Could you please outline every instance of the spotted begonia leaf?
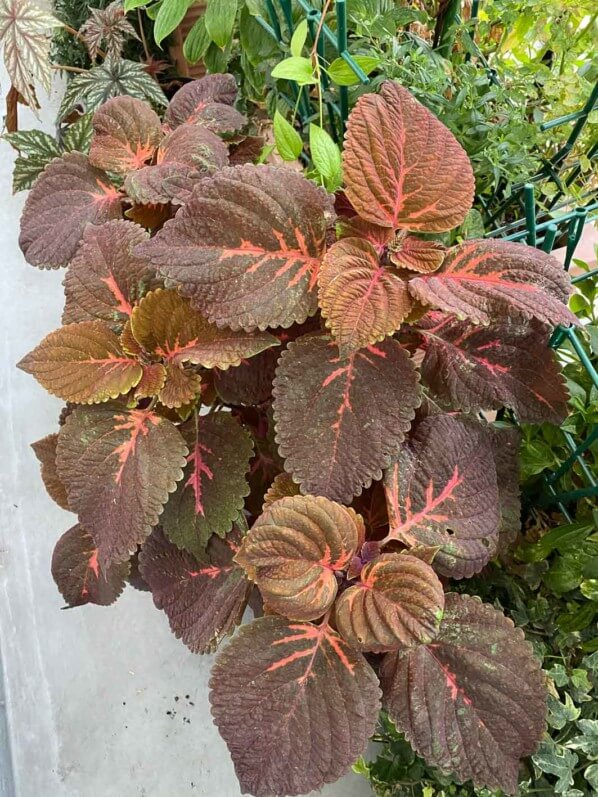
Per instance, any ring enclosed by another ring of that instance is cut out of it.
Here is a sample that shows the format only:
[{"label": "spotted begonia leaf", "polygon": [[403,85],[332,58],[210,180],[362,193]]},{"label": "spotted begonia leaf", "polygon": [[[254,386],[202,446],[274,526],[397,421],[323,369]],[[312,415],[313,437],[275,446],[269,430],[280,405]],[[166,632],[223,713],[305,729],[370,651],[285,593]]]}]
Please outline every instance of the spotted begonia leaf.
[{"label": "spotted begonia leaf", "polygon": [[332,604],[337,592],[337,580],[334,572],[345,570],[363,540],[365,533],[363,519],[352,510],[322,497],[306,496],[280,498],[263,512],[244,539],[236,561],[244,567],[250,577],[256,584],[270,609],[293,620],[312,620],[322,616]]},{"label": "spotted begonia leaf", "polygon": [[122,351],[119,338],[103,321],[87,321],[64,326],[48,335],[37,347],[19,362],[18,367],[34,376],[46,390],[64,400],[76,403],[100,403],[126,393],[141,380],[142,368],[138,361]]},{"label": "spotted begonia leaf", "polygon": [[250,333],[219,328],[208,321],[192,308],[188,300],[180,296],[176,291],[156,290],[145,297],[133,311],[131,321],[131,330],[138,343],[148,352],[159,355],[167,362],[180,363],[188,362],[208,368],[226,369],[237,365],[270,347],[279,345],[279,339],[266,332]]},{"label": "spotted begonia leaf", "polygon": [[67,265],[77,252],[86,224],[100,224],[122,216],[121,195],[111,184],[106,174],[90,165],[86,156],[77,152],[70,152],[51,162],[37,180],[26,201],[21,220],[19,244],[27,261],[32,265],[44,268],[56,268]]},{"label": "spotted begonia leaf", "polygon": [[170,280],[179,286],[181,293],[191,298],[194,307],[220,326],[249,331],[279,326],[288,327],[295,321],[302,322],[317,309],[317,299],[314,283],[326,245],[326,229],[332,213],[330,200],[323,191],[298,173],[273,167],[246,165],[226,169],[204,182],[173,220],[167,222],[154,238],[137,249]]},{"label": "spotted begonia leaf", "polygon": [[567,415],[567,391],[553,351],[548,346],[548,333],[538,324],[514,320],[482,328],[436,311],[427,314],[417,327],[424,337],[425,355],[421,368],[422,378],[435,394],[455,408],[470,411],[498,409],[504,405],[514,410],[521,422],[531,423],[547,421],[560,424]]},{"label": "spotted begonia leaf", "polygon": [[454,775],[459,783],[471,779],[477,787],[502,790],[509,794],[516,794],[520,759],[533,753],[544,732],[546,709],[546,689],[544,676],[522,631],[499,611],[467,595],[448,594],[446,598],[445,612],[439,635],[432,643],[388,653],[382,663],[381,676],[385,705],[392,720],[414,748],[428,763]]},{"label": "spotted begonia leaf", "polygon": [[126,410],[116,404],[100,407],[74,409],[60,430],[57,451],[57,470],[66,487],[70,506],[78,515],[81,523],[92,535],[97,545],[100,568],[105,568],[111,563],[126,560],[137,545],[142,543],[157,523],[169,495],[182,477],[188,449],[178,429],[168,420],[148,410]]},{"label": "spotted begonia leaf", "polygon": [[53,553],[51,565],[52,576],[62,596],[69,606],[73,607],[91,603],[104,606],[112,604],[123,591],[130,567],[128,561],[118,562],[101,569],[98,558],[98,549],[91,535],[78,524],[69,530],[58,540]]},{"label": "spotted begonia leaf", "polygon": [[355,652],[326,624],[318,626],[308,623],[290,623],[279,617],[264,617],[242,627],[227,647],[219,654],[212,672],[210,699],[214,720],[229,748],[242,791],[260,797],[304,794],[338,779],[365,749],[376,724],[379,708],[379,689],[376,676],[362,654]]},{"label": "spotted begonia leaf", "polygon": [[383,266],[373,245],[367,241],[357,238],[345,238],[332,246],[324,258],[318,277],[320,307],[342,357],[346,357],[356,350],[378,342],[396,331],[411,309],[412,301],[405,281]]},{"label": "spotted begonia leaf", "polygon": [[382,472],[396,455],[421,401],[418,375],[407,353],[398,342],[390,338],[377,345],[357,352],[347,359],[340,359],[337,348],[328,336],[309,335],[289,344],[288,349],[281,355],[274,382],[276,437],[286,468],[301,485],[303,491],[348,503],[375,479],[381,479]]},{"label": "spotted begonia leaf", "polygon": [[105,171],[121,174],[143,167],[152,159],[163,136],[159,117],[148,104],[136,98],[128,96],[119,96],[108,100],[93,116],[93,133],[89,155],[89,160],[92,165]]},{"label": "spotted begonia leaf", "polygon": [[269,507],[275,502],[285,497],[290,497],[299,495],[299,486],[295,483],[290,475],[286,473],[280,473],[275,478],[270,486],[264,495],[263,510]]},{"label": "spotted begonia leaf", "polygon": [[480,570],[496,552],[500,513],[496,471],[491,443],[482,430],[450,416],[431,416],[421,422],[384,476],[390,527],[388,539],[397,539],[412,545],[441,546],[434,559],[434,566],[441,574],[458,578],[469,577]]},{"label": "spotted begonia leaf", "polygon": [[415,556],[392,553],[382,555],[362,568],[360,574],[360,582],[344,591],[335,605],[336,626],[340,634],[357,650],[381,652],[401,645],[408,646],[415,643],[432,641],[437,634],[444,608],[444,594],[442,585],[431,566]]},{"label": "spotted begonia leaf", "polygon": [[555,258],[537,249],[510,242],[478,239],[450,248],[440,269],[434,273],[413,278],[409,283],[409,289],[413,296],[424,303],[478,323],[487,324],[507,318],[535,318],[547,324],[564,324],[577,323],[575,317],[566,307],[570,289],[570,277]]},{"label": "spotted begonia leaf", "polygon": [[150,237],[140,226],[124,220],[113,220],[99,226],[88,226],[83,235],[82,243],[77,254],[68,267],[64,281],[66,301],[62,319],[64,324],[100,319],[118,328],[131,314],[133,305],[140,300],[147,291],[156,286],[154,271],[147,262],[134,254],[132,249]]},{"label": "spotted begonia leaf", "polygon": [[358,101],[349,119],[343,161],[346,195],[358,214],[366,220],[385,227],[436,232],[449,230],[461,223],[472,205],[474,190],[474,178],[471,164],[465,152],[449,130],[404,88],[389,81],[383,84],[380,94],[364,94]]},{"label": "spotted begonia leaf", "polygon": [[211,653],[226,635],[231,633],[241,620],[251,587],[242,569],[234,564],[232,557],[240,541],[240,534],[235,530],[228,535],[226,541],[215,537],[209,544],[207,553],[200,561],[186,551],[182,551],[166,539],[160,529],[155,529],[142,547],[139,557],[140,572],[151,589],[155,605],[166,613],[173,633],[194,653]]},{"label": "spotted begonia leaf", "polygon": [[42,480],[50,497],[62,508],[68,511],[70,510],[66,490],[58,475],[56,467],[56,451],[58,436],[57,432],[47,436],[31,444],[31,446],[40,464]]},{"label": "spotted begonia leaf", "polygon": [[247,474],[253,450],[253,443],[248,433],[230,413],[219,413],[208,417],[194,415],[180,429],[189,449],[184,478],[179,484],[175,493],[170,497],[161,521],[165,533],[172,542],[198,556],[205,548],[211,534],[222,536],[229,531],[244,505],[244,499],[248,494]]},{"label": "spotted begonia leaf", "polygon": [[444,259],[446,250],[442,243],[435,241],[422,240],[410,235],[400,234],[395,241],[389,246],[389,259],[398,267],[421,273],[430,273],[435,271],[441,266]]},{"label": "spotted begonia leaf", "polygon": [[173,97],[165,113],[164,122],[166,129],[171,130],[185,123],[203,125],[216,132],[231,133],[242,128],[246,123],[246,118],[232,107],[237,97],[237,88],[234,76],[227,74],[212,74],[184,85]]}]

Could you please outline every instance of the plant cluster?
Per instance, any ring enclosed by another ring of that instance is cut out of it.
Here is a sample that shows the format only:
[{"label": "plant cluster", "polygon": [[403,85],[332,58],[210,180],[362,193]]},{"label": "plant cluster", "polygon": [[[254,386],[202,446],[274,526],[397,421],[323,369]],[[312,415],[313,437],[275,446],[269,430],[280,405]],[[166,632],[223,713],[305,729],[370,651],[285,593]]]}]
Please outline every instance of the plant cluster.
[{"label": "plant cluster", "polygon": [[[546,345],[551,325],[576,322],[566,305],[570,278],[550,255],[521,245],[480,239],[445,249],[434,236],[462,223],[473,202],[474,178],[467,155],[448,130],[404,88],[392,82],[359,100],[349,120],[343,159],[344,188],[334,197],[296,171],[248,163],[228,167],[208,132],[230,132],[234,84],[220,75],[182,88],[169,105],[161,127],[150,109],[131,98],[115,98],[95,113],[89,156],[68,153],[45,168],[25,204],[20,242],[27,261],[40,267],[66,266],[64,323],[19,363],[47,389],[67,402],[59,432],[35,444],[49,493],[78,516],[78,523],[57,541],[51,571],[68,605],[113,602],[129,579],[144,580],[175,634],[194,652],[212,651],[239,623],[249,600],[257,618],[237,631],[216,660],[211,681],[212,714],[229,747],[243,791],[261,795],[305,793],[341,776],[364,750],[383,702],[390,719],[426,761],[462,781],[515,793],[520,759],[534,752],[544,731],[546,688],[540,667],[521,631],[497,609],[448,585],[478,573],[513,542],[520,525],[517,461],[519,432],[480,420],[478,411],[510,407],[522,422],[562,421],[568,395],[553,353]],[[121,217],[131,203],[139,220],[150,202],[175,216],[146,229]]]}]

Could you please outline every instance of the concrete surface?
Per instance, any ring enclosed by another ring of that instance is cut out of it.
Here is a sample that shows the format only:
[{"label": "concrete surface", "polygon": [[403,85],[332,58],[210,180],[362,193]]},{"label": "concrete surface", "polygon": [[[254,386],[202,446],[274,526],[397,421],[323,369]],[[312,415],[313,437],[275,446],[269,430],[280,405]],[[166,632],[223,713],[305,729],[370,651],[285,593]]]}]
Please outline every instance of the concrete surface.
[{"label": "concrete surface", "polygon": [[[55,430],[60,402],[46,394],[31,377],[15,369],[14,364],[59,324],[63,300],[61,272],[42,272],[26,264],[17,246],[19,218],[25,195],[11,196],[12,150],[0,141],[0,315],[2,352],[0,366],[0,681],[6,700],[6,716],[0,714],[0,797],[236,797],[240,794],[228,752],[211,721],[207,685],[212,658],[194,656],[170,634],[166,617],[154,608],[150,595],[128,588],[112,608],[84,607],[66,611],[50,575],[50,556],[57,537],[73,524],[74,517],[61,510],[46,496],[30,443]],[[371,792],[363,779],[351,775],[321,792],[328,797],[364,797]],[[51,130],[58,97],[56,91],[50,99],[41,96],[45,128]],[[37,125],[32,115],[20,107],[20,125],[23,130]],[[0,72],[0,85],[5,93],[8,85],[4,70]]]}]

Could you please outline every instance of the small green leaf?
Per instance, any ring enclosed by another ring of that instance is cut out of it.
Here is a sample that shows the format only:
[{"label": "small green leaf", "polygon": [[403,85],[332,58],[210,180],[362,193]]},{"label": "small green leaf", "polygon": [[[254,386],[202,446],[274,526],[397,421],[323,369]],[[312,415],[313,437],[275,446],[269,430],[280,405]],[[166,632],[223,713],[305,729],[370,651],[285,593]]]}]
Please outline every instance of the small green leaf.
[{"label": "small green leaf", "polygon": [[146,6],[147,6],[150,0],[125,0],[124,5],[124,11],[127,13],[132,10]]},{"label": "small green leaf", "polygon": [[159,46],[163,40],[173,32],[183,19],[189,7],[195,0],[168,0],[163,3],[156,16],[154,27],[154,39]]},{"label": "small green leaf", "polygon": [[565,694],[565,703],[561,702],[552,695],[548,695],[548,707],[549,711],[548,718],[548,722],[550,726],[558,730],[562,730],[567,724],[579,718],[581,710],[574,704],[569,694]]},{"label": "small green leaf", "polygon": [[342,163],[340,150],[338,146],[327,132],[315,124],[311,124],[309,130],[309,138],[312,160],[316,169],[323,179],[326,187],[328,191],[332,192],[338,188],[342,181]]},{"label": "small green leaf", "polygon": [[204,16],[201,16],[194,24],[184,42],[183,49],[183,53],[186,60],[191,64],[197,63],[205,54],[210,44],[210,37],[206,29]]},{"label": "small green leaf", "polygon": [[274,78],[293,80],[300,85],[305,85],[314,84],[317,82],[313,73],[312,65],[310,59],[303,57],[297,57],[293,56],[282,61],[276,65],[271,74]]},{"label": "small green leaf", "polygon": [[161,8],[164,3],[164,0],[158,0],[158,2],[152,4],[146,7],[146,14],[151,20],[155,21],[159,12]]},{"label": "small green leaf", "polygon": [[584,776],[590,787],[597,791],[598,791],[598,763],[594,763],[587,767],[584,772]]},{"label": "small green leaf", "polygon": [[[327,72],[331,80],[338,85],[345,86],[350,86],[358,84],[360,80],[351,67],[343,58],[338,57],[329,66]],[[380,59],[376,57],[366,56],[353,56],[353,59],[360,68],[368,75],[379,65]]]},{"label": "small green leaf", "polygon": [[568,746],[575,750],[581,750],[583,753],[592,758],[598,758],[598,720],[592,719],[582,719],[577,722],[578,728],[583,734],[575,737],[568,742]]},{"label": "small green leaf", "polygon": [[288,121],[276,110],[273,123],[273,129],[276,148],[281,157],[286,161],[295,161],[301,153],[303,147],[303,143],[300,135]]},{"label": "small green leaf", "polygon": [[231,40],[233,30],[236,17],[238,4],[236,0],[210,0],[205,13],[205,27],[211,39],[220,49],[224,49]]},{"label": "small green leaf", "polygon": [[556,793],[562,794],[568,787],[573,784],[573,771],[578,760],[578,756],[570,750],[560,745],[556,745],[554,741],[551,739],[541,743],[536,753],[532,756],[532,760],[535,765],[540,771],[554,775],[558,778],[555,788]]},{"label": "small green leaf", "polygon": [[296,27],[291,39],[290,46],[291,56],[300,57],[307,38],[308,27],[307,20],[303,19]]}]

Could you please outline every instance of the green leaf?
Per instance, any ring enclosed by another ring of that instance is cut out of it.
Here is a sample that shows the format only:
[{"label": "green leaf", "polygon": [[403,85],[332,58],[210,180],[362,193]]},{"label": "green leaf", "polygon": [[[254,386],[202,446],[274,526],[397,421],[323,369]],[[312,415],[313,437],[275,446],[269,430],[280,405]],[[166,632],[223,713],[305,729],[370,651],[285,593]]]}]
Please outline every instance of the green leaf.
[{"label": "green leaf", "polygon": [[162,4],[155,19],[154,30],[154,40],[159,46],[163,40],[173,32],[183,19],[188,9],[195,0],[165,0]]},{"label": "green leaf", "polygon": [[294,56],[281,61],[272,71],[272,77],[283,79],[293,80],[300,85],[305,85],[314,84],[317,82],[313,72],[311,61],[305,57],[298,57]]},{"label": "green leaf", "polygon": [[231,39],[237,12],[237,0],[210,0],[205,13],[205,27],[212,40],[219,48],[224,49]]},{"label": "green leaf", "polygon": [[197,19],[186,38],[183,47],[183,53],[187,61],[191,64],[197,63],[205,54],[210,44],[210,37],[206,29],[204,15]]},{"label": "green leaf", "polygon": [[551,529],[536,542],[522,547],[519,554],[523,560],[529,562],[535,562],[543,560],[555,549],[563,553],[576,548],[579,542],[585,539],[593,531],[593,526],[586,522],[577,522],[556,527]]},{"label": "green leaf", "polygon": [[288,121],[276,110],[273,122],[273,129],[276,148],[281,157],[286,161],[295,161],[301,153],[303,147],[303,143],[300,135]]},{"label": "green leaf", "polygon": [[92,120],[93,114],[89,113],[79,118],[75,123],[69,126],[63,138],[62,145],[64,150],[68,152],[75,151],[81,152],[87,154],[89,150],[93,131]]},{"label": "green leaf", "polygon": [[595,790],[598,791],[598,763],[594,763],[584,770],[584,776],[589,785]]},{"label": "green leaf", "polygon": [[[345,86],[350,86],[358,84],[360,80],[351,67],[343,58],[338,57],[328,67],[327,72],[331,80],[338,85]],[[360,68],[368,75],[380,64],[380,58],[369,56],[353,56],[353,59]]]},{"label": "green leaf", "polygon": [[460,228],[460,234],[465,239],[470,239],[483,237],[484,233],[484,223],[482,215],[477,209],[473,208],[468,211],[468,212]]},{"label": "green leaf", "polygon": [[598,720],[594,719],[582,719],[577,722],[577,727],[582,733],[582,735],[574,737],[567,745],[574,750],[580,750],[589,757],[594,758],[598,758]]},{"label": "green leaf", "polygon": [[598,602],[598,579],[593,578],[582,581],[580,585],[580,589],[583,595],[589,600],[593,601]]},{"label": "green leaf", "polygon": [[573,770],[578,760],[578,756],[570,750],[560,745],[556,745],[552,738],[541,743],[536,753],[532,756],[532,760],[536,767],[542,772],[554,775],[559,779],[554,787],[557,794],[562,794],[569,786],[573,784]]},{"label": "green leaf", "polygon": [[147,6],[150,0],[125,0],[124,5],[124,9],[126,13],[132,10],[143,7]]},{"label": "green leaf", "polygon": [[31,188],[36,179],[49,162],[60,155],[60,150],[54,138],[38,130],[30,130],[6,134],[3,136],[19,154],[15,161],[13,176],[13,193]]},{"label": "green leaf", "polygon": [[573,702],[570,695],[566,693],[565,698],[565,703],[561,702],[552,695],[548,695],[548,724],[552,727],[558,730],[562,730],[567,724],[579,718],[581,711]]},{"label": "green leaf", "polygon": [[522,448],[520,458],[521,477],[524,482],[532,476],[539,474],[545,469],[553,467],[557,462],[554,452],[546,443],[539,439],[526,442]]},{"label": "green leaf", "polygon": [[155,21],[160,10],[163,4],[164,0],[159,0],[159,1],[146,7],[146,13],[149,18],[153,21]]},{"label": "green leaf", "polygon": [[306,41],[308,29],[308,24],[306,19],[304,19],[296,27],[291,39],[290,46],[291,55],[295,57],[300,57],[301,53]]},{"label": "green leaf", "polygon": [[342,184],[342,165],[340,149],[330,136],[325,130],[314,124],[310,124],[309,133],[309,138],[312,161],[315,167],[324,180],[324,183],[328,191],[333,192]]}]

